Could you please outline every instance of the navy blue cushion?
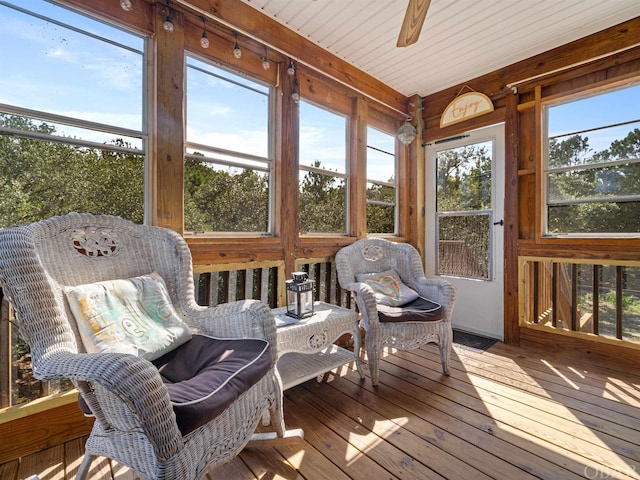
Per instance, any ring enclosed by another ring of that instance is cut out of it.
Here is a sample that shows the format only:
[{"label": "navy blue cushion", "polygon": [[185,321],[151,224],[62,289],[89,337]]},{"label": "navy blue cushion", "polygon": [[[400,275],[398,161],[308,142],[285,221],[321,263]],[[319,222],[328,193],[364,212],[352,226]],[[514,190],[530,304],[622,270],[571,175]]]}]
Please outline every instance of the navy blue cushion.
[{"label": "navy blue cushion", "polygon": [[380,322],[396,322],[419,321],[423,322],[427,321],[435,321],[443,319],[445,314],[444,309],[439,303],[429,300],[423,297],[418,298],[401,306],[396,307],[379,304],[377,304],[378,315]]},{"label": "navy blue cushion", "polygon": [[152,362],[157,366],[169,393],[177,419],[178,427],[183,435],[196,429],[218,415],[228,406],[264,376],[272,366],[272,356],[268,341],[261,339],[219,339],[195,334],[191,340]]}]

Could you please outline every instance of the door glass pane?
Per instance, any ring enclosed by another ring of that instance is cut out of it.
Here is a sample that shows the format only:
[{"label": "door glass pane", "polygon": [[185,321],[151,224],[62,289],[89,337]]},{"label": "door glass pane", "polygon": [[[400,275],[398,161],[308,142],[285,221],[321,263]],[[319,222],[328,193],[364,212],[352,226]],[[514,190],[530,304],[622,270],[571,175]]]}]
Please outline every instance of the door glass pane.
[{"label": "door glass pane", "polygon": [[436,154],[436,202],[438,254],[437,273],[443,275],[450,275],[480,279],[490,279],[492,218],[491,208],[492,188],[492,144],[490,141],[441,151]]},{"label": "door glass pane", "polygon": [[438,260],[437,269],[439,275],[449,275],[480,279],[490,279],[490,247],[491,215],[489,211],[483,213],[447,214],[438,214],[437,230],[438,234]]}]

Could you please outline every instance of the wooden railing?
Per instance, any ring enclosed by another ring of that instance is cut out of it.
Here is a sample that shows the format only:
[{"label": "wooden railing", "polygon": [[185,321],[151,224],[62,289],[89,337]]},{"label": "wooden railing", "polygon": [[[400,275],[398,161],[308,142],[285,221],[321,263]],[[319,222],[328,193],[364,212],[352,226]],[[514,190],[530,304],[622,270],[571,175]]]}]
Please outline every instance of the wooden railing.
[{"label": "wooden railing", "polygon": [[519,276],[520,326],[545,329],[562,333],[586,336],[605,342],[620,342],[640,348],[640,262],[595,261],[586,259],[558,259],[539,257],[519,257]]},{"label": "wooden railing", "polygon": [[[285,304],[285,273],[283,261],[264,261],[239,264],[194,265],[194,277],[196,300],[200,305],[215,305],[245,299],[259,299],[274,308]],[[0,409],[25,404],[36,399],[71,390],[72,386],[70,382],[40,382],[32,376],[28,345],[21,340],[14,324],[13,312],[9,303],[3,300],[1,304],[0,317]],[[339,287],[333,257],[300,259],[296,261],[296,269],[307,272],[316,283],[315,299],[352,308],[356,308],[350,295]],[[3,294],[0,288],[0,301]],[[2,420],[2,412],[0,412],[0,423]]]}]

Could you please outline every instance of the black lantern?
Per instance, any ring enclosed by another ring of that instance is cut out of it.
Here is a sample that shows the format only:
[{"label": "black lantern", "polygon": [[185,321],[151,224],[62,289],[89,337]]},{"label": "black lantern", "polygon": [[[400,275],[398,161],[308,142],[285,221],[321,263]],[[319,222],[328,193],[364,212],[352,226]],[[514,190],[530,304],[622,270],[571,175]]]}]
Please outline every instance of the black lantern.
[{"label": "black lantern", "polygon": [[287,315],[296,318],[301,319],[313,315],[314,310],[313,297],[314,281],[308,279],[306,272],[294,272],[292,275],[294,279],[286,281],[287,303]]}]

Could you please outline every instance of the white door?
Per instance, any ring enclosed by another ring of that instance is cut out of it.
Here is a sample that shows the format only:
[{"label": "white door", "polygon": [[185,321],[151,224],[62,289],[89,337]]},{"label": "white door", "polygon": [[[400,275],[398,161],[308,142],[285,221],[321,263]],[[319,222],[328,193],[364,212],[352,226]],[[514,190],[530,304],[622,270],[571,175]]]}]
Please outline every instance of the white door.
[{"label": "white door", "polygon": [[456,287],[456,300],[452,320],[453,328],[502,340],[504,336],[503,295],[504,254],[503,250],[504,164],[504,125],[500,124],[470,132],[454,138],[437,141],[429,145],[426,151],[426,225],[425,270],[428,276],[445,278]]}]

